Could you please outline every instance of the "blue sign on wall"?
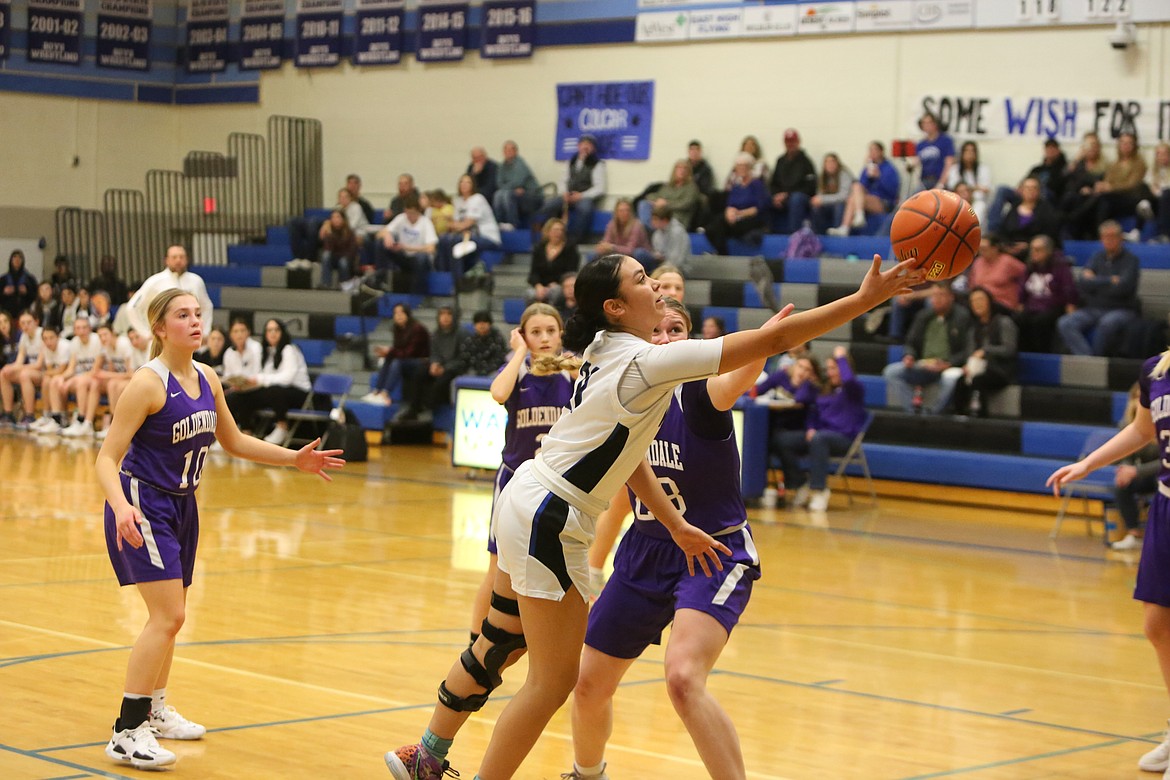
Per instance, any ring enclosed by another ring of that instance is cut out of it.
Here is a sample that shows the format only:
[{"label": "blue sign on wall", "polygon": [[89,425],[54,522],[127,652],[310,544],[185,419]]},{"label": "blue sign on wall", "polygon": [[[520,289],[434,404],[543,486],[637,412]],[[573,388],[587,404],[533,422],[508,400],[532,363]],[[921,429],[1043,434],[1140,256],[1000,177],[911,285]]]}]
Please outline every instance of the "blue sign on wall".
[{"label": "blue sign on wall", "polygon": [[558,115],[555,147],[557,160],[568,160],[576,154],[579,137],[585,133],[596,137],[599,157],[610,159],[645,160],[649,158],[652,126],[654,90],[654,81],[618,82],[561,84],[557,86]]},{"label": "blue sign on wall", "polygon": [[295,64],[299,67],[312,67],[333,66],[339,64],[341,55],[341,32],[343,12],[342,0],[298,0],[296,47]]},{"label": "blue sign on wall", "polygon": [[83,11],[82,0],[57,0],[53,2],[30,0],[28,10],[28,43],[27,56],[29,61],[79,66],[81,62],[81,42]]},{"label": "blue sign on wall", "polygon": [[357,0],[356,4],[353,63],[359,65],[374,65],[397,64],[401,60],[404,38],[404,3],[400,0]]},{"label": "blue sign on wall", "polygon": [[150,69],[149,51],[153,11],[151,0],[98,0],[96,48],[96,63],[99,67],[126,70],[145,71]]},{"label": "blue sign on wall", "polygon": [[285,0],[244,0],[240,25],[239,66],[241,70],[252,70],[280,68],[283,58],[283,37],[285,13]]},{"label": "blue sign on wall", "polygon": [[483,8],[482,41],[480,48],[480,56],[485,59],[500,58],[523,58],[532,56],[535,36],[535,0],[501,0],[493,2],[485,2]]},{"label": "blue sign on wall", "polygon": [[459,61],[464,58],[467,39],[467,27],[469,3],[456,3],[426,4],[418,7],[418,34],[416,52],[416,59],[421,62]]},{"label": "blue sign on wall", "polygon": [[187,58],[187,73],[204,73],[221,72],[226,69],[229,51],[229,9],[227,0],[190,0],[186,24]]}]

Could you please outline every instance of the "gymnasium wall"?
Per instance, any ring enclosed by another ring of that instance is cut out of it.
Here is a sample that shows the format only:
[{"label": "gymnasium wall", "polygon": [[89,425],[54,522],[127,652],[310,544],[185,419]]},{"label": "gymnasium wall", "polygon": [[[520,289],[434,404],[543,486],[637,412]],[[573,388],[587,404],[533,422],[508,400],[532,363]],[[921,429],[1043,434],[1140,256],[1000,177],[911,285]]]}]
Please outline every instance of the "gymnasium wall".
[{"label": "gymnasium wall", "polygon": [[[484,61],[472,53],[461,63],[422,66],[409,57],[394,67],[299,70],[290,65],[262,75],[259,105],[167,106],[0,93],[0,133],[6,151],[0,185],[0,232],[11,236],[19,224],[44,225],[28,209],[49,214],[59,204],[98,208],[107,187],[142,187],[148,168],[178,168],[188,150],[224,150],[229,131],[264,132],[267,116],[281,114],[319,118],[324,123],[326,189],[353,170],[363,175],[367,195],[382,202],[400,171],[412,171],[422,186],[452,189],[473,144],[484,144],[495,157],[503,140],[513,138],[541,180],[558,180],[562,166],[553,160],[555,84],[574,81],[655,80],[656,95],[651,160],[610,163],[610,194],[637,194],[647,182],[664,178],[691,138],[701,138],[718,173],[727,169],[744,133],[757,133],[770,160],[782,151],[781,134],[786,126],[798,127],[814,160],[833,149],[855,170],[870,138],[918,137],[908,118],[922,93],[1134,98],[1170,98],[1170,24],[1139,25],[1136,46],[1118,52],[1108,45],[1109,27],[916,33],[652,45],[631,44],[538,48],[531,61]],[[983,153],[997,181],[1013,180],[1040,158],[1038,140],[1005,139],[985,141]],[[14,207],[23,207],[19,221],[12,217]]]}]

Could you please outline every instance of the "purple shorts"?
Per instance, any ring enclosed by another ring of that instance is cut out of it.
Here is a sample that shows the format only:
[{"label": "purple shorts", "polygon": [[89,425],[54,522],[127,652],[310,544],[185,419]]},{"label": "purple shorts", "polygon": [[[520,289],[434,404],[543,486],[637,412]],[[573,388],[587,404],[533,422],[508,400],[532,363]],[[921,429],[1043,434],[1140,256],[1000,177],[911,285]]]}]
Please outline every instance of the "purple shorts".
[{"label": "purple shorts", "polygon": [[671,623],[677,610],[689,608],[712,616],[730,633],[746,608],[754,583],[761,575],[758,555],[748,526],[717,539],[733,551],[730,558],[721,556],[724,568],[708,578],[699,569],[694,576],[688,575],[686,557],[673,541],[655,538],[637,530],[636,525],[624,535],[615,555],[614,572],[589,612],[585,644],[612,657],[629,659],[638,657],[648,645],[661,643],[661,631]]},{"label": "purple shorts", "polygon": [[496,507],[501,493],[514,474],[514,471],[505,465],[501,465],[498,470],[495,480],[491,515],[492,519],[489,530],[489,535],[487,545],[487,549],[490,554],[497,555],[496,531],[495,526]]},{"label": "purple shorts", "polygon": [[1134,594],[1136,600],[1170,608],[1170,499],[1158,491],[1154,496],[1149,509]]},{"label": "purple shorts", "polygon": [[138,509],[143,518],[139,529],[144,541],[143,545],[136,549],[123,540],[121,552],[117,547],[117,533],[114,513],[109,504],[105,505],[105,534],[108,553],[120,585],[182,578],[184,588],[191,585],[199,533],[198,511],[194,494],[180,495],[164,492],[122,473],[121,478],[124,493],[132,505]]}]

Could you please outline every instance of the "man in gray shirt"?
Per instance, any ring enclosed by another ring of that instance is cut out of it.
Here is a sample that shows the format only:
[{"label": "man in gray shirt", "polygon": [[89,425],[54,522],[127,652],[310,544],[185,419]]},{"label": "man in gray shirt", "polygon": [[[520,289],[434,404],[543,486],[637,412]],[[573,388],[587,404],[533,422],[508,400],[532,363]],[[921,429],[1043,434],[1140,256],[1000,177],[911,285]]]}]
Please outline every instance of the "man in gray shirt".
[{"label": "man in gray shirt", "polygon": [[654,207],[651,216],[651,226],[653,230],[651,241],[654,257],[658,263],[666,263],[676,266],[685,273],[689,271],[690,249],[690,237],[685,228],[678,220],[673,218],[671,209],[667,204]]}]

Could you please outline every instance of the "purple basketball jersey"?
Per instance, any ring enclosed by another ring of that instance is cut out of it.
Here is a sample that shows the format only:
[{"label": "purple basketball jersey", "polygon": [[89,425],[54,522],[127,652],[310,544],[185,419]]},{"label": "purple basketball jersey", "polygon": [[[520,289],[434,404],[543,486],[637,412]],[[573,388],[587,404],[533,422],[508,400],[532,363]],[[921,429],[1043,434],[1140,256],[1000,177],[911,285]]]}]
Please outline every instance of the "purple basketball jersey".
[{"label": "purple basketball jersey", "polygon": [[199,482],[207,451],[215,440],[217,417],[214,396],[206,378],[198,367],[200,395],[192,399],[157,357],[139,370],[153,370],[163,382],[166,394],[164,406],[156,413],[148,416],[133,437],[121,466],[122,472],[160,490],[175,494],[192,494]]},{"label": "purple basketball jersey", "polygon": [[540,440],[551,428],[565,410],[572,395],[572,384],[566,375],[559,373],[538,377],[529,372],[526,363],[522,373],[505,404],[508,416],[502,459],[503,465],[514,472],[524,462],[533,458],[540,445]]},{"label": "purple basketball jersey", "polygon": [[[686,521],[710,534],[744,523],[746,512],[740,489],[740,462],[730,411],[718,411],[711,405],[705,379],[687,383],[677,388],[659,431],[648,451],[647,458],[668,495],[681,510]],[[670,539],[669,533],[630,492],[635,509],[635,529],[661,539]]]},{"label": "purple basketball jersey", "polygon": [[[1153,378],[1149,375],[1161,358],[1161,354],[1144,361],[1139,378],[1140,396],[1140,404],[1149,410],[1156,428],[1158,442],[1162,443],[1170,439],[1170,373],[1158,379]],[[1161,483],[1170,483],[1170,471],[1167,467],[1167,458],[1163,457],[1158,477]]]}]

